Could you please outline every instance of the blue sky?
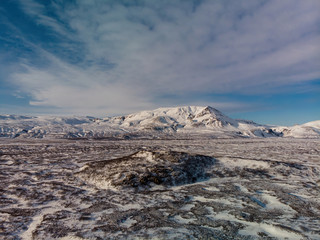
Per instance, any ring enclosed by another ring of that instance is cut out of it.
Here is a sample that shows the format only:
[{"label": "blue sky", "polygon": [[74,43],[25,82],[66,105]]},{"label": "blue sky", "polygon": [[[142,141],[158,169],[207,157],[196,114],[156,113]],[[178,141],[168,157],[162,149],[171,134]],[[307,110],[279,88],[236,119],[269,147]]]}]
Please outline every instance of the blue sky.
[{"label": "blue sky", "polygon": [[123,114],[165,106],[208,105],[215,107],[232,117],[249,119],[262,123],[289,125],[311,121],[320,120],[320,0],[248,0],[244,1],[226,0],[160,0],[137,1],[129,0],[84,0],[70,1],[56,0],[52,1],[38,0],[5,0],[0,2],[0,114],[23,114],[78,115],[109,116]]}]

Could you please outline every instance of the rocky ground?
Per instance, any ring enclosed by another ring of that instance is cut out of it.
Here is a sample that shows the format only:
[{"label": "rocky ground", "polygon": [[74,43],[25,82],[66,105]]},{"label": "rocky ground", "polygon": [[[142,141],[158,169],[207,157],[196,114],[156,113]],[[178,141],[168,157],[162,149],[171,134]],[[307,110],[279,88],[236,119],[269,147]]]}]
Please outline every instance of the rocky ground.
[{"label": "rocky ground", "polygon": [[0,239],[320,239],[320,142],[315,140],[269,138],[265,139],[162,140],[124,140],[118,141],[92,140],[0,139]]}]

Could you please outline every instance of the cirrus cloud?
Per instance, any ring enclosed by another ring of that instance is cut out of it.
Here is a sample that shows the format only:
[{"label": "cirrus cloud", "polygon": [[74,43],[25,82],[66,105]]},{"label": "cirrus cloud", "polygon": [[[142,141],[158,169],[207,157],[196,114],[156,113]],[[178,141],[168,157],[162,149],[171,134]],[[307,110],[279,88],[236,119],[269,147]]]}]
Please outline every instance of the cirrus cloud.
[{"label": "cirrus cloud", "polygon": [[[59,41],[54,40],[48,45],[37,45],[26,41],[40,57],[46,59],[47,63],[40,66],[29,61],[22,61],[22,70],[12,74],[11,79],[20,89],[32,97],[30,104],[57,107],[72,112],[86,112],[99,113],[104,112],[117,113],[156,107],[166,103],[165,98],[167,94],[177,95],[176,104],[190,103],[190,96],[205,94],[231,94],[235,92],[242,94],[266,94],[276,90],[281,92],[285,88],[320,78],[320,36],[318,27],[320,23],[320,2],[316,0],[288,0],[278,1],[274,0],[222,1],[118,1],[84,0],[66,4],[51,2],[45,6],[33,0],[22,0],[21,9],[37,23],[61,38]],[[65,57],[67,53],[76,59],[71,62]],[[228,102],[218,104],[226,107],[233,103]],[[201,102],[200,98],[193,102]]]}]

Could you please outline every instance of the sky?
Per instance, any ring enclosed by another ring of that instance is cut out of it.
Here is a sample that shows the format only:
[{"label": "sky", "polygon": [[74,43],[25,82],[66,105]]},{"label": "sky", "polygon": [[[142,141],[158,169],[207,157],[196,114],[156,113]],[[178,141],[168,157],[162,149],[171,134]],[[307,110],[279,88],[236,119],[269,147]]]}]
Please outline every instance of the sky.
[{"label": "sky", "polygon": [[234,118],[250,119],[260,123],[284,125],[299,124],[320,119],[320,0],[314,0],[172,0],[1,0],[0,5],[0,114],[55,115],[87,115],[103,117],[127,114],[143,110],[151,110],[156,108],[193,105],[214,107]]}]

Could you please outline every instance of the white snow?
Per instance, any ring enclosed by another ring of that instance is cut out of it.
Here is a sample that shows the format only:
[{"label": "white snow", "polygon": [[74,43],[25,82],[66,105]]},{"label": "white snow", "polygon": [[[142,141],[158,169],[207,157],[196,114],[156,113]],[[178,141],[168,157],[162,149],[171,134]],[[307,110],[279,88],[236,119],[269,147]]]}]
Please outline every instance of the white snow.
[{"label": "white snow", "polygon": [[315,128],[320,129],[320,120],[316,121],[314,121],[303,124],[302,126],[306,126]]},{"label": "white snow", "polygon": [[137,153],[132,157],[143,158],[149,162],[153,163],[157,163],[157,162],[152,152],[148,151],[141,151]]},{"label": "white snow", "polygon": [[206,198],[202,196],[196,196],[192,199],[195,201],[204,202],[214,202],[215,200],[216,199],[212,199]]},{"label": "white snow", "polygon": [[207,186],[209,187],[205,187],[204,189],[209,191],[218,192],[220,191],[220,189],[216,187],[212,186]]},{"label": "white snow", "polygon": [[274,196],[270,195],[272,194],[272,192],[266,191],[262,191],[261,194],[261,198],[267,202],[266,207],[268,209],[279,209],[288,212],[293,213],[297,212],[290,207],[290,206],[280,202],[279,199]]},{"label": "white snow", "polygon": [[[258,239],[264,234],[277,239],[319,239],[319,212],[319,141],[315,139],[298,139],[268,138],[262,139],[158,140],[103,141],[99,140],[84,141],[21,139],[0,139],[2,166],[7,177],[3,178],[2,211],[0,217],[6,232],[23,239],[30,239],[33,231],[37,239],[52,239],[61,226],[66,227],[64,239],[82,240],[81,236],[85,239],[136,239],[140,236],[163,239],[196,239],[199,229],[227,234],[233,231],[234,236],[247,235],[251,238]],[[216,175],[205,181],[171,187],[156,186],[149,191],[137,192],[126,189],[120,190],[107,188],[101,189],[86,183],[73,174],[79,172],[80,168],[92,162],[130,156],[134,152],[141,151],[137,154],[153,161],[152,154],[146,154],[140,149],[153,149],[189,152],[193,154],[202,154],[213,157],[217,160],[212,170],[218,171],[225,176],[220,177]],[[266,170],[270,177],[250,174],[245,168],[253,170]],[[107,228],[111,224],[115,229]],[[264,203],[263,207],[256,202]],[[8,166],[7,161],[13,163]]]},{"label": "white snow", "polygon": [[320,121],[311,122],[301,125],[296,125],[292,127],[272,127],[265,125],[260,125],[251,121],[243,120],[235,120],[225,115],[218,110],[211,107],[193,106],[187,106],[183,107],[161,108],[149,111],[143,111],[125,116],[109,117],[102,119],[98,119],[91,117],[64,117],[42,116],[37,117],[8,115],[0,115],[0,137],[39,138],[76,138],[83,137],[87,138],[98,137],[110,137],[135,133],[144,133],[148,132],[153,136],[176,133],[183,134],[212,134],[216,137],[274,137],[278,136],[304,138],[320,138]]},{"label": "white snow", "polygon": [[175,221],[181,224],[188,224],[193,222],[197,220],[196,218],[192,218],[190,219],[184,218],[179,215],[176,215],[174,218]]},{"label": "white snow", "polygon": [[194,206],[195,208],[195,204],[187,204],[185,205],[181,208],[179,209],[185,211],[190,211]]},{"label": "white snow", "polygon": [[28,227],[28,229],[20,235],[21,238],[25,240],[28,240],[33,239],[32,234],[35,229],[42,223],[43,219],[46,214],[52,214],[58,211],[64,210],[67,208],[63,208],[58,204],[54,204],[56,205],[48,205],[44,207],[41,209],[39,214],[35,216],[34,216],[32,221]]},{"label": "white snow", "polygon": [[241,220],[236,218],[232,215],[227,212],[229,211],[227,211],[212,215],[207,215],[210,217],[221,220],[233,221],[247,225],[246,229],[239,230],[239,234],[244,235],[251,235],[249,236],[255,235],[259,232],[264,232],[278,239],[289,240],[299,240],[303,238],[300,234],[295,233],[291,231],[290,232],[280,228],[272,224],[264,223],[260,223]]},{"label": "white snow", "polygon": [[83,238],[71,235],[67,235],[69,236],[66,236],[58,239],[61,240],[86,240]]},{"label": "white snow", "polygon": [[142,206],[138,203],[134,204],[128,204],[124,205],[120,204],[117,204],[119,208],[123,211],[127,211],[129,210],[136,209],[138,210],[143,208],[143,206]]},{"label": "white snow", "polygon": [[124,220],[124,221],[120,223],[120,226],[124,227],[129,228],[138,221],[135,220],[131,218],[133,217],[130,217]]}]

